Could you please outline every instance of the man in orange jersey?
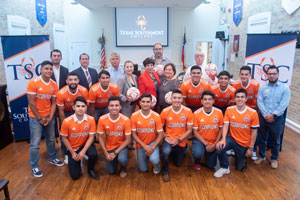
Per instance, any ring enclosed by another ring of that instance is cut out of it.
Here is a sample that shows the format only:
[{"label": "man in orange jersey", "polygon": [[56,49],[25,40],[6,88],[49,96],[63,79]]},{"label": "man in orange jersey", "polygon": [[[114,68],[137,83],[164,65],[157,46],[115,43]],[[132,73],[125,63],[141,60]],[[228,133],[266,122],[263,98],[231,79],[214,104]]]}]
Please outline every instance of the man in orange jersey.
[{"label": "man in orange jersey", "polygon": [[107,109],[109,97],[114,96],[119,96],[119,89],[117,84],[110,82],[110,75],[108,71],[102,70],[99,74],[99,82],[95,84],[90,88],[89,93],[89,97],[90,115],[95,117],[97,123],[99,117],[107,113],[108,113],[108,109]]},{"label": "man in orange jersey", "polygon": [[[74,114],[74,111],[72,105],[73,105],[73,101],[79,96],[86,98],[84,99],[88,99],[88,90],[84,87],[80,85],[78,85],[79,83],[78,75],[76,73],[72,72],[67,75],[66,83],[68,84],[58,91],[57,96],[57,103],[59,114],[60,120],[60,124],[62,123],[65,118],[70,116],[70,115]],[[61,146],[64,152],[65,156],[64,164],[68,164],[68,161],[67,150],[62,141],[61,142]]]},{"label": "man in orange jersey", "polygon": [[131,121],[132,135],[136,142],[137,154],[138,163],[139,169],[143,172],[148,171],[148,162],[147,157],[149,157],[150,162],[154,165],[153,172],[157,175],[160,171],[160,166],[159,149],[158,145],[163,137],[163,130],[159,114],[151,110],[152,99],[152,95],[148,93],[144,93],[140,98],[140,102],[141,110],[138,111],[132,114]]},{"label": "man in orange jersey", "polygon": [[191,79],[189,79],[183,82],[180,88],[181,91],[183,96],[184,102],[183,104],[190,108],[193,112],[200,108],[201,106],[201,97],[202,93],[206,90],[211,90],[209,83],[205,80],[201,78],[202,73],[200,67],[196,65],[193,65],[191,69]]},{"label": "man in orange jersey", "polygon": [[214,106],[222,110],[222,113],[225,114],[226,108],[229,106],[234,104],[234,98],[235,88],[234,88],[229,84],[230,80],[230,75],[228,71],[223,71],[219,73],[218,78],[218,83],[213,86],[212,87],[212,91],[215,95],[214,104]]},{"label": "man in orange jersey", "polygon": [[201,98],[202,103],[203,107],[197,110],[194,114],[193,134],[194,136],[192,143],[192,153],[194,160],[194,169],[199,171],[201,167],[200,162],[204,154],[205,157],[205,162],[207,167],[211,169],[215,167],[217,162],[217,158],[216,145],[220,139],[223,125],[223,115],[221,110],[217,108],[213,107],[214,99],[214,94],[210,91],[204,91]]},{"label": "man in orange jersey", "polygon": [[187,147],[188,136],[192,133],[193,119],[193,115],[192,110],[182,105],[183,98],[182,94],[180,90],[173,90],[171,98],[172,105],[164,109],[161,113],[161,120],[163,125],[165,125],[165,135],[164,140],[162,146],[162,162],[163,174],[162,174],[164,182],[168,182],[170,178],[169,173],[169,164],[168,160],[170,153],[172,156],[174,165],[178,167],[180,165],[184,155],[184,152]]},{"label": "man in orange jersey", "polygon": [[30,131],[30,162],[32,170],[32,174],[36,177],[42,177],[43,175],[42,171],[40,171],[38,167],[39,155],[40,141],[42,136],[42,132],[44,133],[46,141],[48,155],[51,164],[58,166],[63,166],[63,162],[57,159],[55,149],[55,145],[54,138],[55,140],[54,121],[53,115],[54,116],[56,109],[56,96],[58,88],[56,83],[51,79],[53,72],[53,64],[49,61],[45,61],[41,63],[41,75],[37,77],[30,80],[27,86],[28,108],[29,115],[30,119],[29,123]]},{"label": "man in orange jersey", "polygon": [[[235,161],[236,169],[242,171],[246,166],[246,157],[250,157],[252,156],[254,144],[257,136],[257,130],[259,126],[259,121],[257,111],[245,105],[247,98],[247,91],[244,89],[238,89],[235,93],[236,106],[232,106],[227,108],[224,119],[224,125],[222,133],[222,139],[217,143],[218,155],[219,159],[221,168],[213,175],[218,178],[230,173],[228,162],[228,159],[226,155],[226,150],[234,149],[235,153]],[[230,135],[227,134],[229,128],[230,126]]]},{"label": "man in orange jersey", "polygon": [[242,66],[240,69],[240,74],[239,72],[240,79],[237,80],[232,83],[232,85],[236,90],[239,89],[243,88],[244,89],[247,91],[247,98],[246,105],[251,108],[256,109],[257,107],[257,98],[259,87],[259,82],[253,79],[251,79],[251,67],[247,66]]},{"label": "man in orange jersey", "polygon": [[79,95],[73,102],[73,108],[76,113],[64,119],[61,129],[61,134],[63,142],[68,150],[68,167],[71,178],[74,180],[78,179],[80,177],[81,169],[81,161],[84,159],[85,155],[88,155],[88,172],[91,177],[97,180],[100,179],[98,174],[94,171],[94,167],[96,163],[97,159],[97,153],[96,148],[93,142],[96,131],[96,124],[94,118],[86,114],[87,108],[87,102],[85,98]]},{"label": "man in orange jersey", "polygon": [[[100,135],[99,138],[99,142],[102,149],[106,158],[106,168],[108,173],[112,174],[116,173],[119,162],[121,168],[120,175],[121,178],[125,178],[127,175],[126,168],[128,164],[128,147],[127,147],[131,140],[131,126],[129,118],[124,115],[120,113],[121,108],[121,104],[120,97],[115,96],[111,96],[108,100],[108,107],[109,113],[104,115],[100,117],[98,122],[97,131]],[[106,141],[104,141],[104,133],[105,135]]]}]

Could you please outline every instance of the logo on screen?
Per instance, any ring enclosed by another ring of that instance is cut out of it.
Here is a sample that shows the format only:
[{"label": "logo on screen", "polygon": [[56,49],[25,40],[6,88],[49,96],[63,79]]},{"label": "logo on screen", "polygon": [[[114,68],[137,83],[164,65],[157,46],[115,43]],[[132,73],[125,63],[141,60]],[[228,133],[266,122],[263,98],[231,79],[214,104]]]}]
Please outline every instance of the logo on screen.
[{"label": "logo on screen", "polygon": [[140,26],[141,30],[144,30],[142,31],[146,30],[146,27],[145,27],[147,23],[147,21],[145,17],[146,16],[138,16],[138,20],[136,22],[137,25]]}]

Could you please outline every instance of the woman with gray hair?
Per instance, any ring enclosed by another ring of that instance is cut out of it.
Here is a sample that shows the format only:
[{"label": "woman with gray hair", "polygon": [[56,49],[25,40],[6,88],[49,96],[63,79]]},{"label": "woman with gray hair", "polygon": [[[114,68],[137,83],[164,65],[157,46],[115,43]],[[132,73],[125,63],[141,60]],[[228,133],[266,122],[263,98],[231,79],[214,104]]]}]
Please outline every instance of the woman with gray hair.
[{"label": "woman with gray hair", "polygon": [[132,113],[135,111],[137,101],[129,101],[131,100],[127,98],[127,90],[132,87],[138,87],[138,84],[136,75],[133,74],[134,69],[134,65],[132,61],[126,61],[124,64],[124,69],[125,73],[119,77],[117,83],[119,87],[120,94],[122,107],[121,113],[125,115],[130,118]]}]

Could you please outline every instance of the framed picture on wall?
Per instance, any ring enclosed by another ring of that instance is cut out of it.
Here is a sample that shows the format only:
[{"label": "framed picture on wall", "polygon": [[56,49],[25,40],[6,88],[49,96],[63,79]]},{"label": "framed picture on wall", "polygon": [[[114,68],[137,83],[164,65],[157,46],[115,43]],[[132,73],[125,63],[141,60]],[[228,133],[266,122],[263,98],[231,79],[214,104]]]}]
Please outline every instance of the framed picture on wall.
[{"label": "framed picture on wall", "polygon": [[239,35],[234,35],[233,46],[233,51],[235,51],[235,52],[239,51]]}]

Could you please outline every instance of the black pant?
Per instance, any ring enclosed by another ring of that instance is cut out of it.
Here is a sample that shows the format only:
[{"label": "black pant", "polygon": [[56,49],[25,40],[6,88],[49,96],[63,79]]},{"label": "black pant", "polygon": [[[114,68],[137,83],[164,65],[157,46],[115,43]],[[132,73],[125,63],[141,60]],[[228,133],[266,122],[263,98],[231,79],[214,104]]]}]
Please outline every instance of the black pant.
[{"label": "black pant", "polygon": [[[80,162],[82,161],[75,161],[72,157],[71,153],[68,150],[68,167],[71,178],[74,180],[78,179],[80,177],[81,169]],[[96,148],[94,144],[92,144],[88,149],[86,153],[89,159],[88,160],[88,171],[93,170],[97,160],[97,153]],[[83,149],[84,145],[77,150],[74,152],[78,153]]]}]

